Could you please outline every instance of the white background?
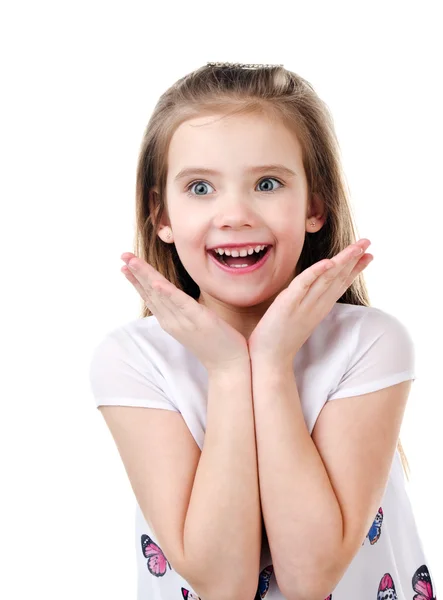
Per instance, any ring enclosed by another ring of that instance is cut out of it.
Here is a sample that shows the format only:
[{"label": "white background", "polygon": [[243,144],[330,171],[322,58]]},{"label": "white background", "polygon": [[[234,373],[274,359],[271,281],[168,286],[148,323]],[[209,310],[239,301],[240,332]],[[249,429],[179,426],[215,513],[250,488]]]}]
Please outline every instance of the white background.
[{"label": "white background", "polygon": [[135,599],[134,496],[115,445],[89,390],[88,369],[92,351],[107,331],[139,316],[140,298],[121,272],[121,252],[132,251],[136,161],[143,131],[159,95],[177,79],[209,61],[280,63],[309,80],[332,110],[360,235],[371,239],[374,261],[365,272],[373,305],[395,315],[407,325],[415,341],[417,379],[412,388],[401,435],[412,470],[410,495],[436,585],[443,589],[440,541],[443,534],[441,366],[443,325],[441,291],[442,152],[441,21],[437,17],[438,2],[309,2],[235,3],[187,2],[181,3],[89,2],[11,2],[0,13],[1,86],[1,149],[2,339],[1,500],[1,597],[6,599],[43,598],[50,600]]}]

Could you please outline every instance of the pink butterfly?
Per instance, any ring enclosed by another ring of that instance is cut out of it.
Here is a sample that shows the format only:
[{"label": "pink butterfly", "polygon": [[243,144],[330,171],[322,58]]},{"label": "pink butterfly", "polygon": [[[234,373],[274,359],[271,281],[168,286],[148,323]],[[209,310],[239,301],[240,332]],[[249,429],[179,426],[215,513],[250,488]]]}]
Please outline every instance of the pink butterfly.
[{"label": "pink butterfly", "polygon": [[196,596],[196,595],[185,588],[182,587],[181,589],[183,598],[186,600],[201,600],[199,596]]},{"label": "pink butterfly", "polygon": [[171,571],[172,570],[170,565],[160,547],[156,544],[153,541],[148,535],[143,534],[141,537],[141,544],[144,557],[148,559],[147,564],[148,569],[151,574],[157,577],[165,576],[167,565]]},{"label": "pink butterfly", "polygon": [[398,600],[398,596],[397,596],[395,588],[394,583],[390,574],[386,573],[382,578],[380,582],[378,591],[377,600]]},{"label": "pink butterfly", "polygon": [[436,597],[434,595],[433,588],[430,575],[428,569],[426,565],[423,565],[417,569],[413,576],[412,580],[412,584],[413,588],[416,593],[413,598],[413,600],[436,600]]}]

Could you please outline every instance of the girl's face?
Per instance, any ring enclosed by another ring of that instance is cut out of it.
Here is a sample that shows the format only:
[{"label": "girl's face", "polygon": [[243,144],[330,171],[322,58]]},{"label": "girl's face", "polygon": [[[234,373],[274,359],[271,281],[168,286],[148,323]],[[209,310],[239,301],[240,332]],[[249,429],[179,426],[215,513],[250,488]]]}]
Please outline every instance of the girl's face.
[{"label": "girl's face", "polygon": [[[247,337],[275,298],[294,279],[296,267],[304,242],[306,231],[317,231],[322,223],[322,206],[316,197],[312,198],[312,212],[308,214],[307,183],[302,163],[301,147],[295,135],[281,123],[261,115],[233,116],[219,120],[220,114],[191,119],[181,124],[174,134],[169,147],[166,197],[170,223],[176,248],[184,267],[200,288],[201,294],[198,302],[210,308]],[[207,248],[223,247],[227,244],[250,243],[255,246],[263,243],[272,244],[268,259],[262,267],[247,274],[230,274],[219,268],[209,256]],[[316,229],[309,225],[312,220],[316,220]],[[265,165],[282,165],[278,168],[272,169]],[[214,173],[204,173],[201,169],[209,169]]]}]

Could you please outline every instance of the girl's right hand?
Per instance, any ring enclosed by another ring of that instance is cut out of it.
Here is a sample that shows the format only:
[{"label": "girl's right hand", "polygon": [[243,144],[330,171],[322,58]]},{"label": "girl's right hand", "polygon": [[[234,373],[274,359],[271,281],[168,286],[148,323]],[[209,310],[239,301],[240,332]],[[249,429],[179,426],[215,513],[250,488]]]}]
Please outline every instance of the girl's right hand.
[{"label": "girl's right hand", "polygon": [[194,299],[171,283],[147,262],[131,253],[125,253],[120,257],[128,265],[122,267],[121,271],[134,286],[163,329],[191,351],[201,362],[210,373],[217,372],[224,372],[234,366],[249,364],[250,359],[247,341],[243,336],[212,311],[201,305]]}]

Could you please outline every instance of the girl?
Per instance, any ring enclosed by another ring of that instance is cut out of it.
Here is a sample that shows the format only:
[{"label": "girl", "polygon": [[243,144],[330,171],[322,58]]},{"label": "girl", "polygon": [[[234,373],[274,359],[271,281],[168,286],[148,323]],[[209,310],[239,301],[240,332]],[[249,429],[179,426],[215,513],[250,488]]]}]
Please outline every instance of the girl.
[{"label": "girl", "polygon": [[136,530],[139,599],[268,600],[436,599],[436,592],[407,495],[398,438],[409,391],[414,380],[414,344],[405,326],[395,317],[370,305],[362,273],[372,259],[369,239],[356,239],[334,128],[329,111],[308,82],[282,66],[210,63],[179,80],[162,95],[147,126],[138,163],[135,253],[123,253],[123,272],[145,302],[141,317],[107,334],[94,351],[90,374],[93,394],[118,448],[137,501]]}]

